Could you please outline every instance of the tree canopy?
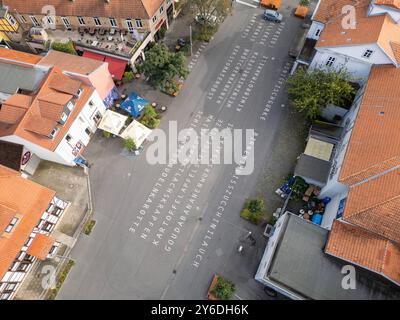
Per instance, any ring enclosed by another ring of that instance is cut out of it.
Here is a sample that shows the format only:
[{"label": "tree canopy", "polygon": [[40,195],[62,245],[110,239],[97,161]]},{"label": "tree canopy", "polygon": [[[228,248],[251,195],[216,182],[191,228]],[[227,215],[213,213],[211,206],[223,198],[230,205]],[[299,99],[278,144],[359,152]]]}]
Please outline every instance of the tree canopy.
[{"label": "tree canopy", "polygon": [[146,57],[145,62],[137,66],[137,69],[147,77],[149,78],[149,82],[157,89],[162,89],[174,83],[174,77],[186,77],[188,74],[188,70],[185,65],[186,63],[186,58],[184,54],[180,52],[176,53],[171,52],[166,46],[167,45],[160,43],[162,44],[155,44],[151,49],[146,52],[145,57]]},{"label": "tree canopy", "polygon": [[305,68],[299,68],[294,75],[289,78],[287,82],[289,97],[293,106],[299,111],[304,113],[307,118],[312,120],[320,116],[324,108],[329,104],[343,107],[354,98],[356,90],[351,83],[351,78],[345,70],[336,70],[328,71],[317,69],[308,72]]},{"label": "tree canopy", "polygon": [[199,14],[204,20],[210,24],[213,24],[213,15],[219,19],[226,17],[229,13],[232,7],[232,0],[191,0],[191,5],[192,9],[196,15]]}]

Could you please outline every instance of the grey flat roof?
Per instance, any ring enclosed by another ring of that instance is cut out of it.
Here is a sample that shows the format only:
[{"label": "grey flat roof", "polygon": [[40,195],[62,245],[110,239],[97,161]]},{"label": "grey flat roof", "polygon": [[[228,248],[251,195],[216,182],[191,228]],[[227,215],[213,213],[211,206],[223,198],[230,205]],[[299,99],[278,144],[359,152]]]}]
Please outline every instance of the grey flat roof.
[{"label": "grey flat roof", "polygon": [[350,264],[327,255],[323,251],[324,247],[326,243],[329,231],[290,213],[284,233],[277,247],[267,275],[269,279],[290,290],[306,298],[319,300],[344,299],[400,299],[400,288],[369,271],[356,267],[356,290],[342,290],[341,283],[344,275],[341,272],[343,266]]},{"label": "grey flat roof", "polygon": [[325,184],[327,182],[329,175],[331,166],[331,162],[316,158],[305,154],[301,154],[296,166],[294,173],[296,176],[300,176],[304,178],[308,178],[321,183],[321,184]]},{"label": "grey flat roof", "polygon": [[47,71],[41,68],[31,67],[25,67],[17,65],[0,62],[0,92],[9,94],[13,94],[19,89],[34,92],[38,90],[43,79],[47,72]]}]

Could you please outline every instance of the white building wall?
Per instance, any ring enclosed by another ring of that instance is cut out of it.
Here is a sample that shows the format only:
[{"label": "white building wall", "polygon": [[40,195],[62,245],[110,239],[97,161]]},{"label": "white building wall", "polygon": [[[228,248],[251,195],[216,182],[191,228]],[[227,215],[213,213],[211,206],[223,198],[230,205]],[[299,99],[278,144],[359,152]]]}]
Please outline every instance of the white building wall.
[{"label": "white building wall", "polygon": [[[328,49],[332,51],[336,52],[342,55],[348,56],[366,63],[373,64],[393,64],[393,62],[379,46],[375,43],[376,44],[371,44],[355,46],[341,47],[333,47]],[[370,58],[362,57],[367,50],[372,50],[373,52]]]},{"label": "white building wall", "polygon": [[[70,166],[74,166],[75,164],[74,160],[77,156],[73,154],[73,149],[77,142],[81,141],[83,147],[87,146],[91,138],[86,134],[85,129],[89,128],[93,134],[97,129],[97,125],[93,118],[97,111],[102,115],[104,114],[106,109],[104,104],[97,92],[95,90],[86,103],[79,115],[78,115],[68,131],[64,136],[55,150],[55,152],[40,146],[32,142],[15,135],[2,137],[0,139],[6,141],[23,145],[29,150],[41,159],[50,161]],[[65,139],[68,134],[72,137],[71,141],[69,142]],[[90,106],[90,101],[93,101],[93,106]]]},{"label": "white building wall", "polygon": [[340,143],[337,147],[333,162],[329,179],[325,187],[321,191],[319,198],[322,199],[326,197],[331,198],[331,202],[326,206],[321,225],[324,228],[331,229],[332,224],[337,215],[340,201],[347,197],[348,191],[348,187],[338,181],[339,179],[340,172],[346,153],[353,129],[359,110],[364,92],[364,86],[358,92],[352,107],[344,119],[344,126],[346,131]]},{"label": "white building wall", "polygon": [[317,40],[320,38],[320,34],[321,34],[324,28],[324,24],[316,21],[313,21],[308,32],[307,37],[308,38],[312,39]]},{"label": "white building wall", "polygon": [[[371,64],[363,62],[359,60],[355,60],[349,57],[347,57],[336,52],[331,51],[327,49],[317,49],[316,55],[310,65],[310,69],[320,68],[324,70],[335,69],[339,69],[343,68],[347,70],[351,76],[362,81],[368,78],[371,68]],[[335,57],[336,59],[334,63],[331,67],[326,66],[329,57]]]},{"label": "white building wall", "polygon": [[[91,137],[97,131],[97,122],[92,118],[99,112],[103,116],[106,110],[106,108],[102,100],[96,91],[94,91],[90,98],[86,103],[79,115],[76,118],[74,122],[57,147],[55,153],[67,161],[69,165],[75,165],[74,160],[77,156],[76,152],[78,152],[88,145]],[[90,130],[91,134],[89,135],[85,132],[86,128]],[[77,148],[77,144],[82,144],[82,148]],[[69,142],[65,137],[70,137]],[[90,105],[92,101],[93,105]]]}]

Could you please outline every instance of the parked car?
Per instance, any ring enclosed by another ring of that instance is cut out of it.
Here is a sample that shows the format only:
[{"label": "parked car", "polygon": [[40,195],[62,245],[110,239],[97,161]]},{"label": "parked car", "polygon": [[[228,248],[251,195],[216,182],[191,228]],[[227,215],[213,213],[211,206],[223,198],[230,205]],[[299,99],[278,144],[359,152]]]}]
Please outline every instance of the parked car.
[{"label": "parked car", "polygon": [[282,14],[281,14],[276,11],[267,9],[267,11],[266,9],[263,15],[263,18],[266,20],[275,22],[279,23],[281,22],[283,18]]}]

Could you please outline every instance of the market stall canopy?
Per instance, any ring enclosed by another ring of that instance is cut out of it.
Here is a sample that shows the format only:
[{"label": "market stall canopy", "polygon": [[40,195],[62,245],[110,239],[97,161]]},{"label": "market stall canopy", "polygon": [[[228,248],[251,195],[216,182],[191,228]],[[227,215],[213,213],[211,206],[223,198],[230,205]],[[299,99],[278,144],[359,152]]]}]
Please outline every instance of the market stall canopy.
[{"label": "market stall canopy", "polygon": [[135,120],[133,120],[133,122],[122,132],[121,137],[125,139],[129,138],[133,139],[137,148],[141,146],[146,139],[152,132],[152,130],[148,128],[139,122]]},{"label": "market stall canopy", "polygon": [[149,101],[139,96],[134,92],[132,92],[129,96],[120,106],[120,108],[124,109],[126,111],[134,117],[138,117],[143,110],[145,106],[149,104]]},{"label": "market stall canopy", "polygon": [[115,112],[110,110],[107,110],[104,115],[101,122],[100,123],[98,128],[102,130],[106,131],[115,135],[119,135],[119,134],[125,123],[128,118],[128,117]]}]

